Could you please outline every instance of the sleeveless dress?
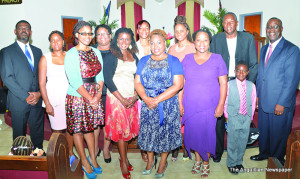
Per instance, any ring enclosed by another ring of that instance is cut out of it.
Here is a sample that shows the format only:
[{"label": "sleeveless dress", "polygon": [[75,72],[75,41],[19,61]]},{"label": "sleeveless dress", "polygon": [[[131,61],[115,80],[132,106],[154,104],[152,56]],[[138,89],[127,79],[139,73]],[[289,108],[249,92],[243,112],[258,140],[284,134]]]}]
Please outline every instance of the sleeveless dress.
[{"label": "sleeveless dress", "polygon": [[[160,103],[162,105],[163,117],[163,121],[161,124],[160,117],[160,111],[159,106],[151,110],[150,111],[144,101],[142,101],[141,113],[140,126],[140,130],[137,145],[139,145],[140,149],[146,151],[153,151],[157,153],[167,152],[176,149],[182,145],[182,139],[180,129],[180,115],[179,108],[178,95],[176,94],[171,98]],[[146,95],[152,97],[156,97],[167,89],[173,85],[171,70],[169,66],[167,58],[160,61],[156,61],[150,58],[145,65],[142,70],[140,76],[143,85],[145,89]]]},{"label": "sleeveless dress", "polygon": [[[97,110],[93,110],[89,103],[89,102],[86,98],[73,96],[71,95],[67,95],[66,102],[67,126],[67,128],[70,133],[89,132],[94,131],[98,126],[103,124],[103,106],[100,100]],[[95,77],[102,69],[102,67],[95,52],[92,49],[88,51],[78,51],[80,59],[80,66],[81,74],[82,78],[88,78]],[[95,82],[90,83],[83,83],[84,88],[94,97],[96,95],[99,88],[99,84]]]},{"label": "sleeveless dress", "polygon": [[[138,103],[137,100],[133,107],[126,109],[122,104],[108,89],[107,94],[106,104],[105,119],[105,125],[106,137],[116,142],[120,140],[128,141],[137,136],[139,132],[139,116]],[[134,75],[137,69],[136,65],[136,61],[128,62],[130,61],[125,61],[118,59],[117,67],[115,73],[113,77],[113,81],[115,84],[119,92],[124,98],[128,99],[133,97],[135,89],[134,88]]]},{"label": "sleeveless dress", "polygon": [[[66,129],[66,119],[65,104],[65,100],[69,84],[65,73],[64,65],[57,65],[53,63],[52,62],[52,56],[51,52],[48,53],[43,55],[46,57],[47,65],[47,71],[46,75],[47,79],[46,87],[48,99],[54,110],[54,117],[50,115],[48,115],[50,121],[51,127],[54,130],[61,130]],[[44,101],[43,102],[42,106],[46,108]]]}]

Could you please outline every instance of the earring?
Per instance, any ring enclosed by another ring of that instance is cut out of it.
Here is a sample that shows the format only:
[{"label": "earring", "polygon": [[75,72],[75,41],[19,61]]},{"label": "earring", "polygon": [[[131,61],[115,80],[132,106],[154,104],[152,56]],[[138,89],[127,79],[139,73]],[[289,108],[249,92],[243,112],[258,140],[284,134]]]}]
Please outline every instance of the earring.
[{"label": "earring", "polygon": [[129,49],[131,50],[132,49],[132,45],[129,45]]},{"label": "earring", "polygon": [[117,42],[117,47],[120,48],[118,43]]}]

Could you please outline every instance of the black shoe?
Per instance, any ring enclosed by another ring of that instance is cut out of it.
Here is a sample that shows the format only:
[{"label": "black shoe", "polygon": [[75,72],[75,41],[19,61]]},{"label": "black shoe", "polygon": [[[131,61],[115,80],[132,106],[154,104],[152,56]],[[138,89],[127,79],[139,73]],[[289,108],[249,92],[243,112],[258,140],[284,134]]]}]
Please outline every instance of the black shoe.
[{"label": "black shoe", "polygon": [[250,159],[256,161],[260,161],[265,160],[268,158],[264,158],[259,155],[253,155],[255,156],[251,156]]},{"label": "black shoe", "polygon": [[111,161],[111,157],[107,159],[104,158],[104,160],[106,163],[110,163]]},{"label": "black shoe", "polygon": [[216,157],[214,159],[213,157],[213,161],[216,163],[219,163],[221,161],[221,157]]},{"label": "black shoe", "polygon": [[238,173],[238,169],[235,167],[228,167],[229,172],[232,174],[237,175]]},{"label": "black shoe", "polygon": [[237,165],[236,167],[239,173],[243,173],[244,171],[244,166],[242,165]]}]

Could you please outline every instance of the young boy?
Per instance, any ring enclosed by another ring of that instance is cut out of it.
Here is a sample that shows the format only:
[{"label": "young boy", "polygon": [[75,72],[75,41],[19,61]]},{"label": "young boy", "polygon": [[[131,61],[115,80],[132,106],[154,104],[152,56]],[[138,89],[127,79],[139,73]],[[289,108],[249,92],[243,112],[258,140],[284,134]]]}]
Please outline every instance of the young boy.
[{"label": "young boy", "polygon": [[241,62],[236,65],[235,74],[237,78],[228,82],[228,86],[227,95],[224,107],[224,115],[227,121],[228,119],[227,150],[228,153],[227,158],[227,166],[230,173],[237,175],[239,171],[243,172],[244,168],[242,164],[243,160],[243,156],[245,151],[248,139],[250,127],[250,124],[253,119],[255,109],[256,99],[256,87],[251,81],[245,80],[249,72],[246,63]]}]

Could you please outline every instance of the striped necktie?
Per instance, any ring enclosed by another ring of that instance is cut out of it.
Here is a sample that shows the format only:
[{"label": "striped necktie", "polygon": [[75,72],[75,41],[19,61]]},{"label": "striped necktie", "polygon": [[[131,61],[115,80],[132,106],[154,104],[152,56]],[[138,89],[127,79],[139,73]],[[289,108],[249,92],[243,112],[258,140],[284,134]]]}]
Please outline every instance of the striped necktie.
[{"label": "striped necktie", "polygon": [[268,61],[272,53],[272,45],[270,43],[269,50],[265,63],[265,66],[267,66]]},{"label": "striped necktie", "polygon": [[241,107],[241,114],[243,114],[245,116],[247,113],[247,108],[246,93],[246,82],[244,83],[242,83],[241,88],[242,86],[241,102],[242,102]]},{"label": "striped necktie", "polygon": [[29,63],[32,70],[33,72],[33,61],[30,54],[28,50],[28,46],[26,44],[25,47],[25,54],[27,58]]}]

